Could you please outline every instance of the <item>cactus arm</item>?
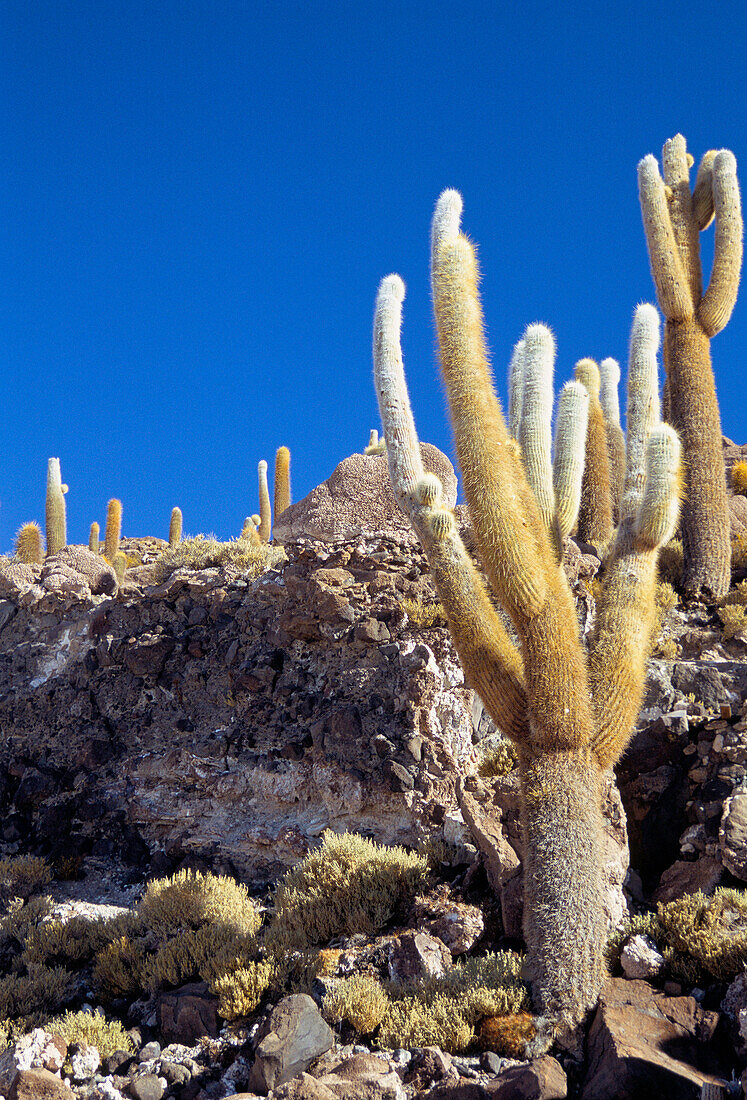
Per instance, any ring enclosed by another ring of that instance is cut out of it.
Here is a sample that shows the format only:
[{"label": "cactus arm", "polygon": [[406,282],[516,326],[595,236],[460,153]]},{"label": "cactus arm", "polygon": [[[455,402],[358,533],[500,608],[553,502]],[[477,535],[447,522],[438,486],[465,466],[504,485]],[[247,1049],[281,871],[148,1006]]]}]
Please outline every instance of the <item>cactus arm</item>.
[{"label": "cactus arm", "polygon": [[628,377],[627,440],[627,469],[619,524],[606,574],[590,649],[589,665],[597,722],[593,746],[602,770],[612,765],[625,750],[636,720],[645,684],[646,664],[655,616],[655,590],[658,550],[670,537],[676,525],[680,495],[680,446],[675,431],[659,422],[658,374],[659,318],[655,307],[643,303],[635,311],[631,333]]},{"label": "cactus arm", "polygon": [[523,391],[519,438],[526,477],[533,491],[546,529],[555,547],[559,544],[556,521],[556,513],[551,456],[551,433],[553,394],[553,372],[555,356],[555,342],[551,330],[542,324],[532,324],[526,330],[523,341]]},{"label": "cactus arm", "polygon": [[388,441],[387,454],[391,480],[396,499],[408,515],[428,557],[435,585],[447,616],[455,645],[469,682],[475,688],[499,728],[519,743],[528,737],[522,661],[490,601],[484,585],[457,532],[453,516],[443,505],[440,481],[424,471],[404,374],[400,338],[404,284],[396,274],[383,279],[378,293],[374,321],[373,353],[375,381],[384,432]]},{"label": "cactus arm", "polygon": [[585,463],[585,451],[588,422],[589,395],[585,387],[576,381],[570,381],[564,385],[559,398],[556,425],[553,476],[558,528],[561,542],[571,534],[577,520],[581,497],[582,482]]},{"label": "cactus arm", "polygon": [[522,416],[524,381],[524,360],[525,342],[523,338],[518,341],[513,350],[509,366],[508,379],[509,405],[509,434],[518,441]]},{"label": "cactus arm", "polygon": [[694,309],[700,301],[702,294],[702,276],[700,260],[699,228],[693,213],[693,203],[690,185],[690,170],[694,158],[688,153],[685,139],[680,133],[665,142],[662,152],[662,166],[668,201],[669,215],[679,255],[689,289],[690,298]]},{"label": "cactus arm", "polygon": [[477,269],[473,246],[459,231],[460,203],[453,202],[453,192],[446,192],[436,206],[433,231],[432,286],[442,372],[446,384],[461,472],[482,559],[496,595],[514,622],[521,641],[533,744],[536,751],[573,750],[590,742],[592,721],[585,660],[580,644],[573,600],[564,575],[557,569],[556,558],[513,441],[509,437],[493,386],[487,359],[477,281]]},{"label": "cactus arm", "polygon": [[656,158],[649,154],[638,165],[639,195],[653,278],[661,307],[667,317],[676,320],[683,320],[693,315],[694,307],[671,221],[664,182],[661,178]]},{"label": "cactus arm", "polygon": [[597,364],[592,359],[582,359],[575,365],[575,379],[585,386],[589,394],[589,407],[584,470],[578,519],[578,534],[580,539],[597,547],[605,547],[612,534],[612,502],[610,486],[610,473],[605,422],[599,397],[600,389],[600,373]]},{"label": "cactus arm", "polygon": [[262,543],[269,543],[272,522],[271,515],[271,508],[267,475],[268,466],[266,460],[260,460],[258,464],[258,491],[260,506],[260,524],[258,530],[259,538]]},{"label": "cactus arm", "polygon": [[613,521],[618,523],[620,506],[624,486],[625,472],[625,438],[620,425],[618,386],[620,379],[620,366],[614,358],[605,358],[600,364],[600,376],[601,380],[600,399],[604,417],[610,473],[613,515]]},{"label": "cactus arm", "polygon": [[89,533],[89,540],[88,547],[90,551],[96,554],[100,553],[100,546],[99,542],[100,528],[98,522],[94,521],[91,525]]},{"label": "cactus arm", "polygon": [[182,539],[183,518],[181,509],[177,507],[173,507],[171,515],[169,529],[169,546],[173,547],[179,544]]},{"label": "cactus arm", "polygon": [[693,212],[701,232],[711,224],[715,212],[712,181],[713,171],[713,163],[717,154],[718,150],[709,150],[703,156],[696,177],[696,181],[693,191]]},{"label": "cactus arm", "polygon": [[713,265],[710,282],[697,313],[698,318],[707,335],[711,337],[722,330],[731,316],[736,300],[742,261],[743,239],[743,226],[739,188],[736,173],[736,160],[730,151],[722,150],[714,157],[712,187],[716,221]]}]

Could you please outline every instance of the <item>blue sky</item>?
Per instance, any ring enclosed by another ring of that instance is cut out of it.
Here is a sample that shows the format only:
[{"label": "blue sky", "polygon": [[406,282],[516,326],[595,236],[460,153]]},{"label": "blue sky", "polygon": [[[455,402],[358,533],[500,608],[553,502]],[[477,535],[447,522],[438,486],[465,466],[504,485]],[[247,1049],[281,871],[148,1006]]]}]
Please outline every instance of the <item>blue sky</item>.
[{"label": "blue sky", "polygon": [[[59,455],[68,485],[68,540],[83,541],[113,495],[123,499],[123,534],[167,534],[171,506],[182,506],[185,530],[232,537],[257,505],[256,462],[290,446],[294,500],[325,479],[344,456],[362,449],[378,419],[371,377],[371,319],[378,280],[397,270],[407,283],[403,347],[419,435],[453,453],[436,366],[428,286],[428,227],[433,204],[444,186],[464,193],[466,231],[479,243],[489,338],[501,393],[511,348],[527,323],[540,319],[553,326],[559,346],[556,389],[581,356],[625,358],[633,306],[654,296],[637,198],[636,163],[679,129],[697,160],[709,147],[731,147],[747,180],[747,115],[744,102],[747,14],[737,3],[577,4],[490,2],[238,2],[182,0],[9,0],[0,7],[0,142],[4,151],[0,313],[0,551],[8,552],[19,524],[43,517],[47,457]],[[743,391],[747,338],[747,288],[727,328],[711,343],[725,433],[746,443]],[[711,251],[712,230],[703,235],[704,257]]]}]

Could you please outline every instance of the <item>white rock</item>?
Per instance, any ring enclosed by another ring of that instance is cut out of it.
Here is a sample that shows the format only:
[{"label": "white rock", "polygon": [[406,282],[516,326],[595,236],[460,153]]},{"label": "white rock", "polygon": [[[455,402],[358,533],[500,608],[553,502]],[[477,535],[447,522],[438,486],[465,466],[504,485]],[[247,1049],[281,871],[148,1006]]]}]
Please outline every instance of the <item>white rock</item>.
[{"label": "white rock", "polygon": [[660,973],[664,963],[663,957],[658,951],[653,941],[647,936],[639,934],[630,938],[624,947],[621,956],[621,965],[626,977],[630,979],[648,979]]},{"label": "white rock", "polygon": [[80,1080],[86,1080],[92,1077],[98,1069],[101,1063],[101,1059],[98,1049],[94,1046],[84,1044],[80,1044],[79,1048],[70,1058],[70,1063],[72,1072],[75,1079]]}]

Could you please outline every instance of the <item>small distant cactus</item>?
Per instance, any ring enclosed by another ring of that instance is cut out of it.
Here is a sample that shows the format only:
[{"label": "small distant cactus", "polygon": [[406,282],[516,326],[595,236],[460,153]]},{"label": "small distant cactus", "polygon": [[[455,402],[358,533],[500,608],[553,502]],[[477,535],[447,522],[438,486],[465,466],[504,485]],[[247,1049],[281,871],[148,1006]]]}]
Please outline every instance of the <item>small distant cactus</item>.
[{"label": "small distant cactus", "polygon": [[64,497],[67,487],[61,483],[60,458],[49,458],[48,463],[46,503],[46,529],[47,555],[55,555],[67,545],[66,528],[66,509]]},{"label": "small distant cactus", "polygon": [[180,508],[174,507],[171,512],[169,531],[169,546],[173,547],[179,544],[182,538],[182,513]]},{"label": "small distant cactus", "polygon": [[272,523],[271,507],[267,475],[268,464],[265,459],[258,462],[258,487],[260,507],[260,522],[258,531],[261,542],[268,543],[270,539]]},{"label": "small distant cactus", "polygon": [[282,445],[276,452],[274,475],[274,514],[276,518],[291,505],[290,468],[290,452],[288,447]]},{"label": "small distant cactus", "polygon": [[127,558],[125,552],[118,549],[110,560],[116,576],[118,586],[122,586],[124,582],[125,574],[127,566]]},{"label": "small distant cactus", "polygon": [[747,461],[739,461],[732,467],[731,474],[731,481],[732,489],[735,494],[747,496]]},{"label": "small distant cactus", "polygon": [[100,553],[100,527],[98,523],[94,521],[91,525],[89,535],[89,541],[88,545],[90,551],[96,554]]},{"label": "small distant cactus", "polygon": [[364,455],[382,455],[386,453],[386,442],[384,437],[379,438],[377,429],[372,429],[370,433],[369,442],[364,451]]},{"label": "small distant cactus", "polygon": [[41,527],[35,522],[30,522],[23,525],[17,533],[15,544],[15,554],[21,562],[29,564],[42,564],[44,558]]},{"label": "small distant cactus", "polygon": [[121,535],[122,505],[120,500],[113,498],[108,502],[105,535],[104,555],[110,563],[114,566],[114,558],[119,548],[119,542]]}]

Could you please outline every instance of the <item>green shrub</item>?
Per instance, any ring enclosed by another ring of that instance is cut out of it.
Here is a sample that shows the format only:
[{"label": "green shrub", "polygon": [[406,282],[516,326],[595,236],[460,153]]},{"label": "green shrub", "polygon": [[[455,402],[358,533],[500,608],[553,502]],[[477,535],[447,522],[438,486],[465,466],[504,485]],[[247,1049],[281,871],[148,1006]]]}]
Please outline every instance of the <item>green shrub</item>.
[{"label": "green shrub", "polygon": [[323,835],[321,847],[311,852],[284,877],[276,892],[274,917],[269,930],[269,941],[282,948],[301,948],[327,942],[336,935],[358,933],[372,934],[385,925],[428,883],[428,861],[424,856],[411,853],[400,847],[384,847],[354,833],[337,835],[328,830]]},{"label": "green shrub", "polygon": [[391,1049],[433,1046],[455,1055],[466,1050],[474,1036],[473,1029],[464,1017],[457,1002],[451,997],[438,995],[427,1003],[416,997],[405,997],[391,1003],[379,1029],[376,1043],[381,1047]]},{"label": "green shrub", "polygon": [[24,973],[7,975],[0,982],[0,1019],[35,1016],[56,1011],[68,1000],[72,993],[75,983],[74,976],[63,968],[49,968],[29,962]]},{"label": "green shrub", "polygon": [[249,1015],[255,1011],[270,983],[272,968],[271,963],[247,962],[245,965],[216,977],[209,983],[210,991],[219,998],[218,1014],[226,1020],[230,1020]]},{"label": "green shrub", "polygon": [[705,897],[701,891],[658,906],[657,914],[666,938],[666,944],[677,952],[691,957],[711,975],[718,980],[729,980],[742,972],[747,961],[747,892],[730,889],[717,889],[712,897]]},{"label": "green shrub", "polygon": [[80,1043],[96,1047],[103,1059],[117,1051],[133,1052],[134,1043],[118,1020],[108,1021],[101,1013],[69,1012],[50,1020],[45,1029],[63,1039],[69,1044]]},{"label": "green shrub", "polygon": [[517,754],[513,743],[507,738],[499,734],[495,734],[480,742],[478,749],[478,761],[477,770],[479,775],[485,777],[503,776],[509,774],[517,764]]},{"label": "green shrub", "polygon": [[323,1002],[323,1012],[329,1023],[334,1024],[346,1021],[354,1028],[359,1035],[369,1035],[382,1023],[390,1006],[390,1000],[380,982],[370,974],[356,974],[351,977],[340,979],[325,996]]},{"label": "green shrub", "polygon": [[0,899],[7,899],[17,896],[25,900],[41,891],[52,879],[52,871],[46,860],[40,857],[28,856],[15,856],[0,859]]},{"label": "green shrub", "polygon": [[228,877],[183,870],[170,877],[149,882],[136,911],[145,926],[159,935],[172,935],[186,929],[197,929],[208,924],[219,925],[239,933],[254,935],[259,929],[261,920],[245,886]]},{"label": "green shrub", "polygon": [[156,583],[163,583],[176,569],[184,567],[195,570],[200,570],[215,566],[229,565],[241,571],[251,579],[287,559],[283,548],[264,544],[258,544],[243,538],[227,542],[220,542],[213,538],[199,535],[191,539],[187,539],[164,551],[155,564],[154,573]]},{"label": "green shrub", "polygon": [[100,949],[96,956],[92,976],[93,987],[99,997],[105,1001],[125,997],[136,997],[143,989],[141,974],[147,957],[147,953],[144,943],[140,940],[122,936]]},{"label": "green shrub", "polygon": [[123,914],[112,918],[91,919],[83,916],[74,916],[66,920],[46,920],[29,929],[26,938],[24,957],[31,962],[42,964],[70,961],[81,964],[90,961],[95,954],[114,939],[127,933],[136,922],[133,914]]}]

